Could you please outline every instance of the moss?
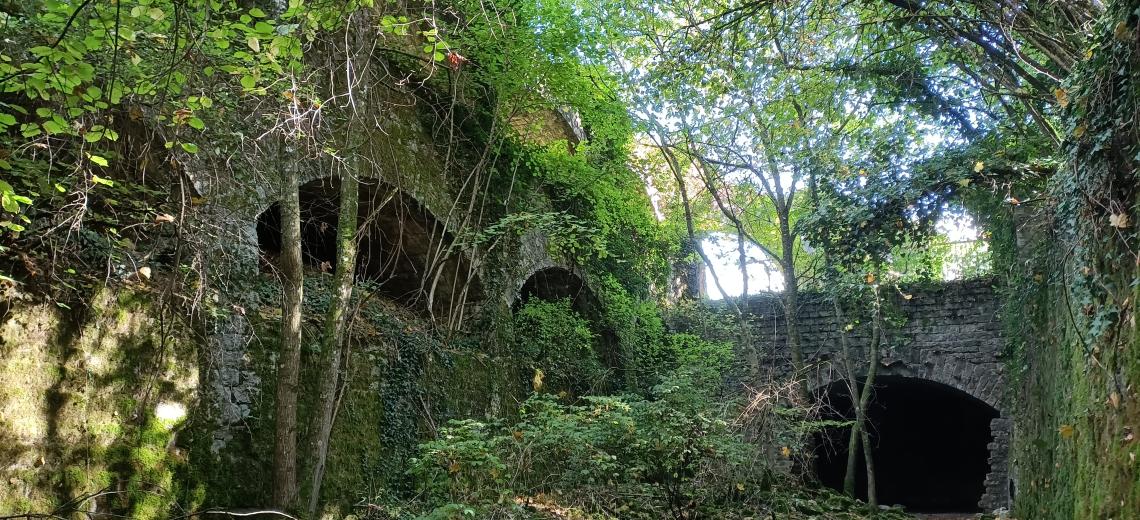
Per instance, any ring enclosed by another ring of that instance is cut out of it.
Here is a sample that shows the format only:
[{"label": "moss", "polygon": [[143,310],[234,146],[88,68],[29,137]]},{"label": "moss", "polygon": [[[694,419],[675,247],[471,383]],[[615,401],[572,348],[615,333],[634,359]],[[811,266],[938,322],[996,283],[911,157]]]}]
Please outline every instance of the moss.
[{"label": "moss", "polygon": [[[196,382],[195,346],[186,330],[161,325],[151,295],[142,289],[103,289],[92,296],[87,313],[67,313],[52,305],[12,306],[0,329],[0,377],[17,385],[20,391],[0,392],[0,435],[14,437],[0,441],[13,447],[8,465],[0,469],[0,479],[21,485],[0,487],[0,511],[52,511],[60,505],[131,480],[142,468],[130,461],[133,455],[144,455],[148,466],[162,466],[172,431],[156,437],[146,430],[157,400],[185,401],[191,396]],[[123,513],[134,507],[134,497],[102,498],[96,499],[100,511]],[[174,362],[165,367],[154,365],[158,356]],[[91,505],[83,499],[73,506],[85,508]]]}]

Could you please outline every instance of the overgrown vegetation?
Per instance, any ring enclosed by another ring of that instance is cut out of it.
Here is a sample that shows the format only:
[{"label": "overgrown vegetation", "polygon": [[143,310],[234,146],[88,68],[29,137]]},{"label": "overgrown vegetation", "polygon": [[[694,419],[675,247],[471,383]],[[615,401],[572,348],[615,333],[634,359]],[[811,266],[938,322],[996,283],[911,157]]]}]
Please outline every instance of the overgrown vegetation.
[{"label": "overgrown vegetation", "polygon": [[[18,383],[1,390],[0,454],[16,461],[0,475],[19,490],[0,495],[0,514],[111,514],[142,518],[197,515],[213,508],[271,506],[307,517],[357,515],[378,518],[723,518],[892,516],[877,509],[866,409],[889,333],[903,324],[883,295],[950,277],[992,276],[1005,290],[1011,411],[1018,422],[1015,513],[1030,518],[1123,518],[1140,508],[1135,429],[1140,428],[1137,239],[1137,88],[1140,4],[1135,0],[1049,2],[927,1],[493,1],[34,0],[0,4],[0,269],[5,330],[0,369]],[[856,399],[852,422],[822,424],[815,415],[812,365],[799,314],[807,290],[831,301],[842,359],[830,360]],[[812,488],[810,436],[823,426],[847,429],[851,456],[845,494],[853,495],[855,456],[864,445],[870,507]],[[750,272],[778,272],[782,345],[763,353],[747,301],[728,297],[719,313],[694,302],[706,266],[710,291],[756,293]],[[713,234],[734,241],[731,277],[701,246]],[[574,280],[523,295],[519,287],[551,266]],[[946,233],[958,217],[980,228],[959,244]],[[870,323],[870,342],[853,342],[859,322]]]}]

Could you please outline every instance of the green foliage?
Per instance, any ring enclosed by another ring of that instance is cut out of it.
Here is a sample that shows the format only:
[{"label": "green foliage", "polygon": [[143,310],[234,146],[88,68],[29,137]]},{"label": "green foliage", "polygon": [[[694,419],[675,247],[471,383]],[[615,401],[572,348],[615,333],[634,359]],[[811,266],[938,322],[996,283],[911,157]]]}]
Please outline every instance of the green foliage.
[{"label": "green foliage", "polygon": [[573,395],[584,395],[603,379],[604,371],[595,348],[596,338],[588,321],[572,309],[569,298],[551,302],[533,297],[516,312],[513,325],[514,334],[511,351],[518,355],[530,365],[531,370],[526,374],[529,380],[533,374],[535,389],[553,393],[567,392]]},{"label": "green foliage", "polygon": [[767,446],[756,439],[783,442],[799,438],[814,425],[805,422],[805,413],[764,399],[749,404],[723,394],[722,377],[732,360],[728,344],[707,342],[691,335],[669,336],[659,350],[672,368],[659,375],[657,384],[644,395],[590,396],[568,403],[550,394],[536,393],[523,405],[518,422],[454,421],[435,439],[423,444],[409,471],[417,482],[421,501],[409,508],[425,512],[420,518],[462,518],[467,517],[544,518],[543,511],[559,511],[581,519],[640,518],[746,518],[779,513],[781,517],[828,513],[842,519],[860,508],[856,503],[806,492],[773,478]]},{"label": "green foliage", "polygon": [[562,405],[549,395],[537,394],[524,405],[521,421],[506,429],[473,422],[453,423],[438,440],[424,445],[421,457],[414,462],[412,471],[433,503],[465,504],[481,515],[518,509],[515,498],[547,493],[559,496],[564,503],[600,515],[613,511],[623,518],[657,518],[688,514],[697,510],[713,510],[723,501],[740,494],[740,490],[764,487],[767,473],[754,463],[756,447],[744,442],[723,411],[717,409],[704,392],[693,392],[692,380],[680,377],[664,385],[654,400],[614,397],[588,397],[581,405]]}]

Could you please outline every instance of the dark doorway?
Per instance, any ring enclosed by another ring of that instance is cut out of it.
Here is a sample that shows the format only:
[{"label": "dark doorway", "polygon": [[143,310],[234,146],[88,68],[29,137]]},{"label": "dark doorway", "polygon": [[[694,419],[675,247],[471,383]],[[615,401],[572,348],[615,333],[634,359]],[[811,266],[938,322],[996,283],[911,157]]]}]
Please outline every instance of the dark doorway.
[{"label": "dark doorway", "polygon": [[[982,401],[949,386],[927,380],[897,376],[878,376],[875,381],[873,399],[868,411],[879,504],[902,504],[908,511],[929,513],[952,512],[977,512],[989,466],[990,421],[998,416],[998,412]],[[821,451],[817,460],[817,472],[822,483],[837,490],[842,490],[846,466],[849,428],[829,428],[819,435]],[[838,382],[821,389],[821,396],[828,405],[825,419],[845,420],[855,417],[846,382]],[[859,499],[866,499],[866,473],[864,459],[859,453],[856,488]]]},{"label": "dark doorway", "polygon": [[[452,245],[453,238],[428,210],[402,191],[373,179],[361,179],[360,193],[357,279],[370,284],[369,289],[409,307],[432,311],[438,319],[455,315],[457,307],[481,298],[481,286],[469,263]],[[300,187],[303,262],[311,269],[328,272],[334,267],[337,253],[336,234],[339,206],[339,184],[337,180],[325,178],[312,181]],[[257,218],[257,235],[264,266],[271,269],[281,251],[281,226],[280,203],[274,203]]]}]

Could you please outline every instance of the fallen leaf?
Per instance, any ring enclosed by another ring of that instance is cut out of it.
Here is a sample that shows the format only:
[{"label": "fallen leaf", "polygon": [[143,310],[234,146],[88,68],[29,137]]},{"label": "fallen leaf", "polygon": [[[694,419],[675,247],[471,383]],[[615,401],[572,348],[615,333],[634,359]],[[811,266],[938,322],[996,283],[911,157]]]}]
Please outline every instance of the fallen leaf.
[{"label": "fallen leaf", "polygon": [[1067,439],[1071,438],[1074,434],[1075,430],[1073,426],[1068,424],[1064,424],[1059,427],[1058,432],[1062,438]]},{"label": "fallen leaf", "polygon": [[169,223],[174,222],[175,218],[171,214],[161,213],[163,214],[158,214],[155,218],[154,222],[157,224],[164,223]]},{"label": "fallen leaf", "polygon": [[985,167],[985,166],[984,162],[980,161],[979,161],[975,163],[974,168],[974,172],[981,172]]},{"label": "fallen leaf", "polygon": [[1108,403],[1114,408],[1119,408],[1120,400],[1120,396],[1117,392],[1112,392],[1108,398]]},{"label": "fallen leaf", "polygon": [[544,374],[542,370],[536,368],[532,381],[532,385],[535,392],[540,391],[543,385]]},{"label": "fallen leaf", "polygon": [[1128,42],[1131,38],[1131,31],[1127,24],[1123,21],[1119,21],[1114,28],[1114,37],[1118,40],[1125,42]]},{"label": "fallen leaf", "polygon": [[152,274],[151,268],[147,266],[143,266],[138,269],[137,273],[139,278],[145,281],[150,279]]},{"label": "fallen leaf", "polygon": [[1120,229],[1128,228],[1130,225],[1130,220],[1128,215],[1124,213],[1120,213],[1116,214],[1110,215],[1109,220],[1110,226]]},{"label": "fallen leaf", "polygon": [[1066,108],[1069,104],[1070,100],[1069,99],[1068,92],[1063,88],[1056,88],[1054,92],[1055,97],[1058,103],[1061,108]]},{"label": "fallen leaf", "polygon": [[783,457],[788,458],[791,456],[792,451],[789,447],[785,446],[781,448],[781,453]]},{"label": "fallen leaf", "polygon": [[903,294],[903,298],[906,300],[911,300],[913,297],[913,295],[911,294]]},{"label": "fallen leaf", "polygon": [[872,284],[876,281],[876,277],[874,273],[867,273],[864,278],[866,283],[868,284]]}]

